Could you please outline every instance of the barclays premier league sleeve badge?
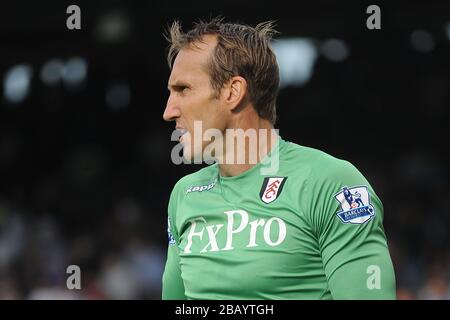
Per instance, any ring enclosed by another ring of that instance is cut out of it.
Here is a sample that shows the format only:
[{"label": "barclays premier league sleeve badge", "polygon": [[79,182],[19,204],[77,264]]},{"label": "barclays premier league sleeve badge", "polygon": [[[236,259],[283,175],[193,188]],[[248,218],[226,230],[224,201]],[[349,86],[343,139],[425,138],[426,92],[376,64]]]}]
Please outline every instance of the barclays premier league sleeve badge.
[{"label": "barclays premier league sleeve badge", "polygon": [[370,195],[367,187],[363,186],[354,187],[350,188],[345,186],[336,196],[335,194],[335,199],[340,203],[341,209],[336,214],[344,224],[363,224],[370,220],[375,215],[375,211],[374,207],[370,204]]}]

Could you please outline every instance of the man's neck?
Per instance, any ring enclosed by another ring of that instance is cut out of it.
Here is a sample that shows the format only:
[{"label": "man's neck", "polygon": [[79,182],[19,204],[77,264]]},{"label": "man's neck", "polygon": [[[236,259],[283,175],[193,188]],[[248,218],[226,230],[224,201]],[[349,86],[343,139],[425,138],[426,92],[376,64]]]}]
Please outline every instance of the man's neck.
[{"label": "man's neck", "polygon": [[[219,162],[219,171],[221,176],[228,177],[240,175],[253,167],[263,159],[272,149],[276,143],[278,138],[278,135],[271,122],[264,119],[258,118],[252,123],[246,122],[246,126],[238,124],[232,128],[228,128],[233,130],[240,129],[248,135],[237,134],[235,137],[225,136],[224,146],[225,150],[225,155],[222,162]],[[227,159],[233,159],[233,161],[227,161]],[[253,135],[254,139],[248,138]],[[237,142],[241,140],[241,145]],[[250,143],[256,141],[256,143]]]}]

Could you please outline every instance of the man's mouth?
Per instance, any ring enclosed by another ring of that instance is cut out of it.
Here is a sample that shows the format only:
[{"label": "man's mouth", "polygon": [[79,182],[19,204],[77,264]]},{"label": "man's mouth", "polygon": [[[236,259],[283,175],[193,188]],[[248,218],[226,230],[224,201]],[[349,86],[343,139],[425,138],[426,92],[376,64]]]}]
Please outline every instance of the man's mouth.
[{"label": "man's mouth", "polygon": [[176,128],[176,129],[179,133],[179,140],[181,143],[182,138],[188,131],[187,129],[181,128]]}]

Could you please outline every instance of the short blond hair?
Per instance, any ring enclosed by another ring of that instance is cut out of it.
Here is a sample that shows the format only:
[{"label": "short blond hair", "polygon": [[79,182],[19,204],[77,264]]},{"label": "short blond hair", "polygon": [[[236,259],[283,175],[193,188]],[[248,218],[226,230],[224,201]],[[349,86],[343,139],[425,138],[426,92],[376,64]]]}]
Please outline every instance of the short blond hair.
[{"label": "short blond hair", "polygon": [[236,23],[224,23],[220,16],[207,21],[200,21],[194,24],[193,28],[186,33],[183,32],[179,21],[174,21],[168,30],[166,37],[169,43],[167,58],[170,69],[178,52],[189,44],[202,41],[204,35],[215,35],[218,41],[211,58],[207,66],[210,74],[212,87],[219,93],[224,84],[234,76],[242,76],[248,83],[249,98],[258,114],[261,118],[268,119],[273,125],[276,120],[276,103],[279,87],[279,70],[275,55],[270,46],[270,41],[276,32],[272,21],[260,23],[254,27]]}]

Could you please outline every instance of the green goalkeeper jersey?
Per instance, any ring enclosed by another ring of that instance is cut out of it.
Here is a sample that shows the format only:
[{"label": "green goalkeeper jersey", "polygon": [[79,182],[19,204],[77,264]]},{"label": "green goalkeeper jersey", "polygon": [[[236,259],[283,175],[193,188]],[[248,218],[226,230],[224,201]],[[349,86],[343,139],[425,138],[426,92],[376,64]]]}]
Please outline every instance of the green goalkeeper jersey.
[{"label": "green goalkeeper jersey", "polygon": [[382,203],[364,176],[349,162],[335,158],[321,151],[291,143],[279,138],[276,147],[259,163],[240,175],[232,177],[220,176],[218,165],[214,164],[182,178],[173,188],[168,207],[168,224],[169,242],[167,259],[163,278],[162,299],[395,299],[395,277],[383,227],[383,210]]}]

